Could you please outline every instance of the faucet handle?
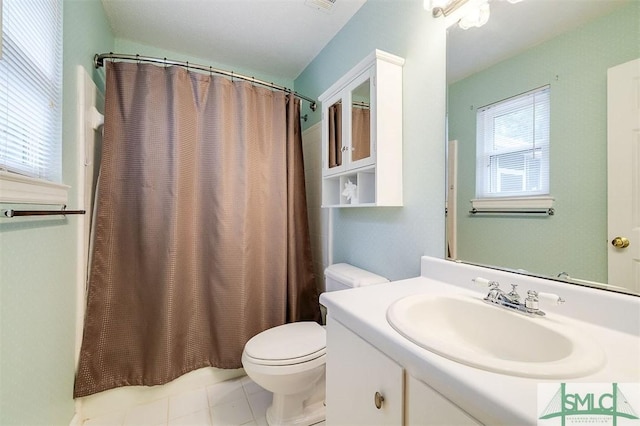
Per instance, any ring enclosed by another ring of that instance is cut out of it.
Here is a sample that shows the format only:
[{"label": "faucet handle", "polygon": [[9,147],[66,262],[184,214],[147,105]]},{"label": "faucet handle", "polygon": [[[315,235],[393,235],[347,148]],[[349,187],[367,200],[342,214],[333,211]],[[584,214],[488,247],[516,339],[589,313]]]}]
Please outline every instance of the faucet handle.
[{"label": "faucet handle", "polygon": [[537,292],[537,295],[538,299],[543,299],[543,300],[555,303],[559,305],[562,304],[566,302],[563,298],[556,294],[543,292]]},{"label": "faucet handle", "polygon": [[529,313],[537,313],[540,315],[545,315],[539,309],[539,299],[541,299],[559,304],[565,303],[565,300],[556,294],[543,292],[538,292],[530,289],[527,293],[527,297],[525,300],[525,307]]},{"label": "faucet handle", "polygon": [[517,284],[511,284],[512,288],[512,290],[506,295],[509,296],[513,301],[517,302],[520,300],[520,296],[517,291]]},{"label": "faucet handle", "polygon": [[473,282],[478,285],[482,286],[486,286],[492,288],[498,288],[500,284],[496,281],[489,280],[481,277],[477,277],[472,279]]}]

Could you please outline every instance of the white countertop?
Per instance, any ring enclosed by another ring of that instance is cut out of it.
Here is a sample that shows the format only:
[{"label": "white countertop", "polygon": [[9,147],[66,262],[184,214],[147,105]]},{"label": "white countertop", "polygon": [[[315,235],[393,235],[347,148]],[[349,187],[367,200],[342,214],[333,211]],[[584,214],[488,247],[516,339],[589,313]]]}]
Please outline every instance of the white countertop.
[{"label": "white countertop", "polygon": [[[540,320],[561,320],[586,333],[604,349],[606,358],[604,366],[596,373],[576,379],[560,380],[546,380],[517,377],[490,372],[455,362],[420,347],[402,336],[389,325],[386,318],[386,311],[393,302],[409,295],[426,293],[448,295],[452,293],[483,297],[486,290],[473,288],[469,282],[468,288],[458,282],[453,284],[426,277],[423,258],[423,276],[410,279],[348,290],[321,294],[320,301],[328,310],[328,315],[337,320],[401,365],[410,375],[426,383],[484,424],[536,424],[542,408],[538,408],[538,383],[578,382],[589,383],[621,383],[640,382],[640,335],[635,331],[640,324],[634,324],[618,329],[564,316],[541,307],[548,315]],[[640,316],[640,298],[633,296],[622,296],[612,295],[613,302],[620,300],[626,305],[620,310],[624,312],[628,321],[635,322]],[[599,304],[593,304],[590,309],[600,315],[608,315],[603,310],[615,309],[609,300]],[[566,291],[573,296],[575,291],[584,291],[572,287]],[[493,279],[489,273],[483,275]],[[539,401],[545,405],[550,401]],[[573,297],[585,303],[580,297]],[[567,303],[571,303],[571,298],[567,298]]]}]

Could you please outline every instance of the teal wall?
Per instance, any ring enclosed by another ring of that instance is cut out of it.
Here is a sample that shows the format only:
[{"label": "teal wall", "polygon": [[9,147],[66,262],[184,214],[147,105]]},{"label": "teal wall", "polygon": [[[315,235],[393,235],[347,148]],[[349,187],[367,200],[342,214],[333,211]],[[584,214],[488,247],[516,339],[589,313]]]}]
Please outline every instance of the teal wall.
[{"label": "teal wall", "polygon": [[[0,219],[0,425],[68,425],[74,414],[73,391],[76,318],[76,220],[71,216],[67,219],[36,219],[30,218]],[[76,134],[76,66],[81,65],[91,71],[94,52],[112,50],[114,42],[100,0],[64,0],[63,113],[63,182],[72,186],[69,196],[70,204],[76,199],[76,147],[78,142]]]},{"label": "teal wall", "polygon": [[[394,280],[420,275],[420,255],[444,257],[445,130],[445,43],[447,19],[435,19],[424,9],[422,0],[389,1],[385,0],[368,0],[357,13],[301,74],[295,81],[295,91],[316,98],[337,80],[376,48],[402,57],[406,60],[403,70],[403,207],[349,208],[333,210],[333,262],[348,262]],[[320,108],[312,114],[306,104],[303,113],[311,114],[306,128],[320,120]]]},{"label": "teal wall", "polygon": [[[458,258],[485,264],[506,266],[554,276],[563,271],[575,277],[607,282],[607,166],[606,89],[608,68],[640,57],[640,2],[634,0],[629,5],[458,82],[449,87],[448,104],[449,138],[459,140]],[[470,200],[475,197],[476,108],[547,84],[551,85],[550,191],[555,200],[555,215],[547,217],[519,217],[469,216]]]}]

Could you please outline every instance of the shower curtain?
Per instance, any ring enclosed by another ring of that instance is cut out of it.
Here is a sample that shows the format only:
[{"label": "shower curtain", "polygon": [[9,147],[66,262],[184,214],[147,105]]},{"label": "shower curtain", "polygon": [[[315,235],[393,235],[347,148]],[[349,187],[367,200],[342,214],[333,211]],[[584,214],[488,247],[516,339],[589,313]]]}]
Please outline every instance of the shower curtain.
[{"label": "shower curtain", "polygon": [[164,384],[185,373],[206,366],[225,368],[241,368],[241,353],[247,340],[262,330],[288,322],[319,319],[318,296],[313,277],[305,195],[298,99],[293,96],[221,77],[200,74],[177,67],[160,67],[148,64],[107,62],[104,137],[93,258],[90,274],[83,340],[74,392],[76,398],[119,386]]}]

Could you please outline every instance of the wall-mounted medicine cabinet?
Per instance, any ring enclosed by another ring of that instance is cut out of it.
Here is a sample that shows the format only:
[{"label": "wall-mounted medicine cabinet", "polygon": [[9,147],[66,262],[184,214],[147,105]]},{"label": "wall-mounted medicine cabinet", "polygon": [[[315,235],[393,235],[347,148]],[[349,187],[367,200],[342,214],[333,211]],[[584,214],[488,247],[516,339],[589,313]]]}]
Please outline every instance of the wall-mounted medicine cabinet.
[{"label": "wall-mounted medicine cabinet", "polygon": [[319,98],[322,104],[322,207],[402,206],[402,69],[404,59],[379,50],[375,50],[322,94]]}]

